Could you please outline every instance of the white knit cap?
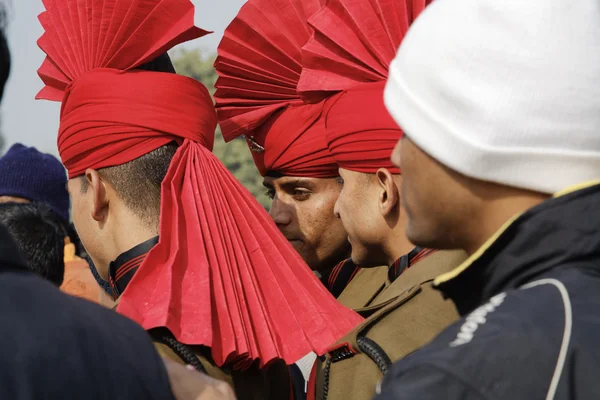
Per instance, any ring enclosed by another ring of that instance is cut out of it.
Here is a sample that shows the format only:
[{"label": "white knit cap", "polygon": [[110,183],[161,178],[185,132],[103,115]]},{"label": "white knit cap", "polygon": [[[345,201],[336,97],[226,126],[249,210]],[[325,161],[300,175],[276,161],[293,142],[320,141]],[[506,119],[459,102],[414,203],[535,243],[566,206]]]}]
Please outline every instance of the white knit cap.
[{"label": "white knit cap", "polygon": [[579,183],[600,178],[600,0],[435,0],[413,24],[404,40],[392,65],[385,93],[385,102],[391,114],[409,137],[424,151],[448,167],[473,178],[546,193],[553,193]]}]

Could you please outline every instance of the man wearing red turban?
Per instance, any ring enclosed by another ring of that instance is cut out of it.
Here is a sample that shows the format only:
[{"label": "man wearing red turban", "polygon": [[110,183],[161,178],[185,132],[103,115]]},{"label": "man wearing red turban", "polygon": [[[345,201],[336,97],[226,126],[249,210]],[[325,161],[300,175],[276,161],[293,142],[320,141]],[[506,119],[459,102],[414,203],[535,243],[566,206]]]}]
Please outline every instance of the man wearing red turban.
[{"label": "man wearing red turban", "polygon": [[233,384],[238,398],[275,399],[290,397],[289,378],[285,364],[291,364],[309,352],[323,353],[328,346],[359,323],[362,318],[335,301],[273,224],[267,213],[211,153],[217,119],[208,90],[195,80],[176,75],[165,52],[177,44],[207,34],[193,25],[194,8],[190,0],[44,0],[46,11],[38,17],[45,31],[38,43],[48,56],[38,71],[45,85],[37,97],[62,102],[58,149],[68,173],[74,223],[87,250],[103,278],[109,279],[118,300],[117,311],[131,318],[147,329],[165,354]]},{"label": "man wearing red turban", "polygon": [[[384,264],[388,266],[386,280],[381,286],[369,288],[368,299],[357,311],[368,319],[330,349],[325,359],[314,369],[309,396],[338,398],[371,399],[375,393],[376,384],[387,371],[390,364],[422,346],[457,318],[456,309],[431,289],[429,282],[438,275],[457,266],[466,256],[461,252],[438,252],[413,246],[407,238],[405,232],[406,215],[402,208],[401,171],[390,162],[390,154],[403,133],[385,109],[383,93],[389,65],[409,26],[430,1],[423,0],[390,2],[375,0],[360,2],[348,0],[328,0],[326,4],[308,20],[315,33],[302,50],[303,69],[297,89],[307,101],[313,103],[326,102],[323,118],[325,143],[343,178],[343,187],[335,206],[335,214],[343,223],[352,246],[352,261],[364,269]],[[360,290],[366,296],[365,289],[351,282],[341,295],[353,295]]]},{"label": "man wearing red turban", "polygon": [[[360,271],[349,259],[350,247],[343,224],[334,216],[333,209],[341,188],[338,165],[331,155],[324,140],[325,133],[323,114],[325,102],[306,104],[296,90],[301,71],[301,48],[310,38],[312,31],[306,20],[322,5],[323,0],[249,0],[226,30],[218,51],[218,57],[215,66],[219,75],[215,96],[218,119],[226,142],[243,136],[247,140],[256,165],[264,179],[264,184],[272,201],[270,214],[279,229],[310,267],[318,274],[334,296],[338,297],[346,285]],[[355,298],[347,297],[342,303],[351,307],[356,304]]]}]

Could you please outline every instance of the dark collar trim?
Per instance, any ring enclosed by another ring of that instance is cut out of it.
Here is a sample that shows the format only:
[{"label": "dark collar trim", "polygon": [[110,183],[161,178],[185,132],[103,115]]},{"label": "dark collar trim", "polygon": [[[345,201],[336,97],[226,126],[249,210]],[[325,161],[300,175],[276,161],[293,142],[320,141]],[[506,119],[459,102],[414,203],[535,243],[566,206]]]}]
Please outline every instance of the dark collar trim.
[{"label": "dark collar trim", "polygon": [[391,282],[395,281],[404,271],[412,266],[424,258],[436,251],[432,249],[427,249],[419,247],[416,247],[407,254],[402,256],[391,265],[388,271],[388,280]]},{"label": "dark collar trim", "polygon": [[116,298],[120,296],[123,292],[135,274],[135,273],[146,257],[148,253],[158,242],[158,236],[141,243],[123,254],[122,254],[114,261],[109,266],[109,280],[111,287],[113,290],[113,297]]},{"label": "dark collar trim", "polygon": [[345,288],[356,275],[360,269],[360,268],[353,263],[351,259],[347,259],[337,264],[328,275],[323,277],[322,281],[323,283],[334,297],[339,297]]}]

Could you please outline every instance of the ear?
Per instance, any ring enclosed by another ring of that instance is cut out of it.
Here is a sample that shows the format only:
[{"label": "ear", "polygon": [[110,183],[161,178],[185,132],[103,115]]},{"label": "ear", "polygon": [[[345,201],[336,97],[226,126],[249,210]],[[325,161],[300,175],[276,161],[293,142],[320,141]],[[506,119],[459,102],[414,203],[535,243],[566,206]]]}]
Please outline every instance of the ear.
[{"label": "ear", "polygon": [[85,178],[87,182],[88,188],[91,192],[93,204],[92,214],[92,218],[98,222],[103,221],[106,217],[108,209],[108,200],[106,186],[104,182],[97,171],[89,168],[85,173]]},{"label": "ear", "polygon": [[381,214],[386,217],[395,211],[399,205],[400,198],[398,188],[393,176],[387,168],[381,168],[377,171],[376,176],[377,182],[380,187],[380,193],[379,191],[378,201]]}]

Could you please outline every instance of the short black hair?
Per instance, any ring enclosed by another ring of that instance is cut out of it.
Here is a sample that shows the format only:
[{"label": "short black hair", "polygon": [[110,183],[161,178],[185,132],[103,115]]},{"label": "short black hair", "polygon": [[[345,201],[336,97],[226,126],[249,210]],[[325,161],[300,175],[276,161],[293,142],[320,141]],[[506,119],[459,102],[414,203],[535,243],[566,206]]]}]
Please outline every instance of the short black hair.
[{"label": "short black hair", "polygon": [[8,231],[13,238],[22,256],[28,264],[29,269],[58,286],[62,284],[64,277],[64,254],[65,238],[69,235],[68,226],[49,206],[39,203],[5,203],[0,205],[0,222]]},{"label": "short black hair", "polygon": [[[176,143],[172,142],[136,159],[121,165],[100,169],[98,172],[102,178],[108,182],[131,212],[141,220],[143,224],[151,228],[157,227],[160,219],[161,186],[170,166],[172,160],[178,148]],[[83,177],[81,190],[85,193],[88,189],[87,180]]]},{"label": "short black hair", "polygon": [[171,73],[176,73],[174,66],[168,54],[164,53],[159,56],[153,60],[136,68],[137,69],[149,71]]}]

